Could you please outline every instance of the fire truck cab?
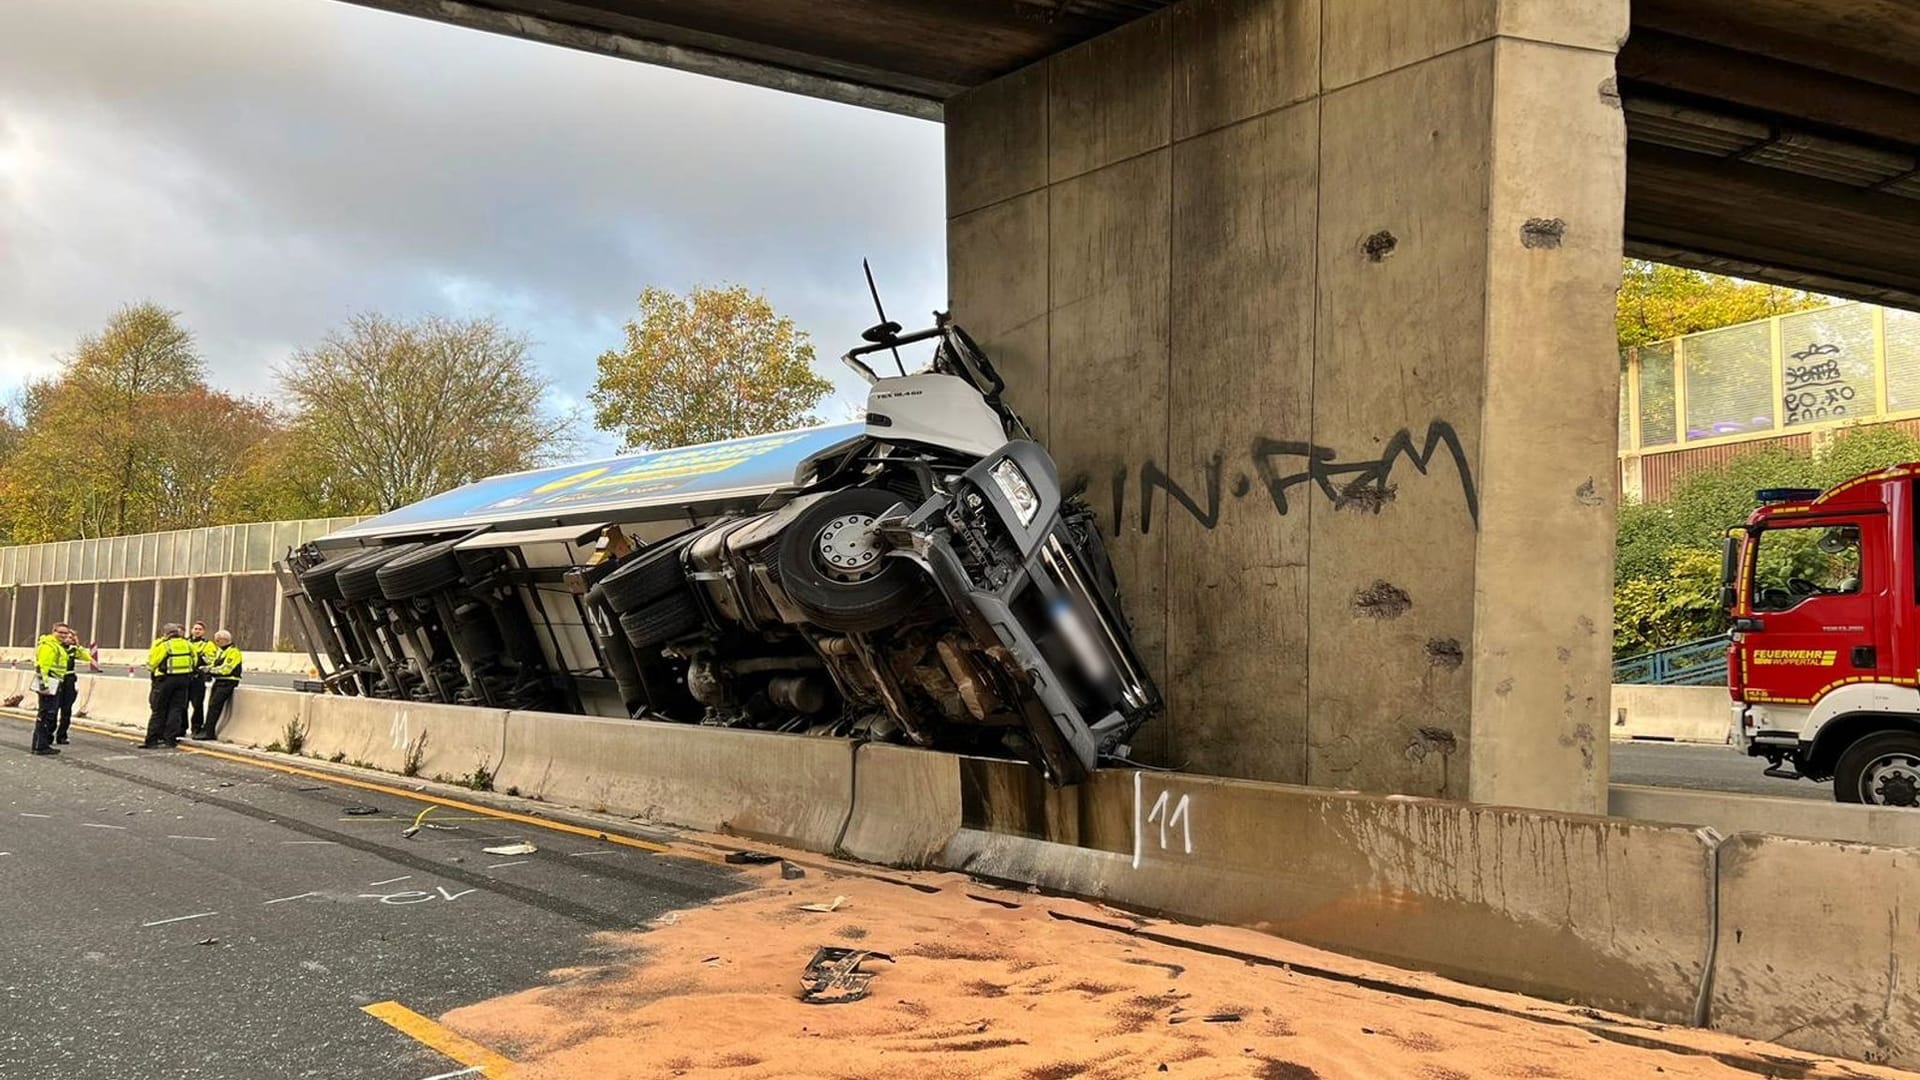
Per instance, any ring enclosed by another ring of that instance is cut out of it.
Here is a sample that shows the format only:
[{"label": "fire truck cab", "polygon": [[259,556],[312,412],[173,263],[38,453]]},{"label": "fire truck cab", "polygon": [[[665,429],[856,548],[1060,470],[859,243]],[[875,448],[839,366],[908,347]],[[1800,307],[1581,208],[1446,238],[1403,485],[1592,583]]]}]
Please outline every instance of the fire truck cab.
[{"label": "fire truck cab", "polygon": [[1767,776],[1832,781],[1837,802],[1920,807],[1920,578],[1916,577],[1920,525],[1915,486],[1920,464],[1909,464],[1857,476],[1823,493],[1812,489],[1771,489],[1756,493],[1762,505],[1727,536],[1721,594],[1732,615],[1729,673],[1735,743],[1768,760]]}]

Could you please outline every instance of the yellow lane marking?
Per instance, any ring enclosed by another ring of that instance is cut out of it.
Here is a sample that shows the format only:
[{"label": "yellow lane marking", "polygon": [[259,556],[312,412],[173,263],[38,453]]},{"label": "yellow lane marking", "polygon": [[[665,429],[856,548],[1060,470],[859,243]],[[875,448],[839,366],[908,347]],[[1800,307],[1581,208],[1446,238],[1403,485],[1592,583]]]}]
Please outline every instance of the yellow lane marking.
[{"label": "yellow lane marking", "polygon": [[[546,829],[655,853],[698,856],[660,844],[570,824],[376,783],[194,746],[182,745],[179,751],[340,785],[377,792],[397,798],[425,802],[487,817]],[[76,722],[75,728],[129,741],[140,741],[137,737]]]},{"label": "yellow lane marking", "polygon": [[362,1007],[362,1011],[384,1022],[397,1030],[460,1064],[479,1069],[483,1075],[490,1077],[505,1077],[514,1063],[497,1053],[394,1001],[389,1000]]}]

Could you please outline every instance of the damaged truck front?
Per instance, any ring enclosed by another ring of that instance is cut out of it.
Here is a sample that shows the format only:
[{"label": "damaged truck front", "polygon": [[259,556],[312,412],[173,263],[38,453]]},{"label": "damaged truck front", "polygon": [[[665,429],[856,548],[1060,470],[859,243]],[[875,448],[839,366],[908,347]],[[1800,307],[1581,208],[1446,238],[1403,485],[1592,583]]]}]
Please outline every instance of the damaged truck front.
[{"label": "damaged truck front", "polygon": [[[399,699],[626,717],[876,740],[1025,758],[1060,784],[1077,783],[1104,758],[1125,757],[1133,734],[1161,702],[1132,641],[1103,541],[1088,508],[1063,494],[1053,461],[1002,399],[1003,383],[986,357],[959,327],[936,315],[936,326],[910,335],[885,322],[844,358],[871,383],[865,422],[772,434],[487,479],[353,526],[290,554],[279,574],[329,691]],[[899,352],[922,342],[934,347],[929,368],[908,375]],[[879,377],[864,359],[886,352],[900,373]]]}]

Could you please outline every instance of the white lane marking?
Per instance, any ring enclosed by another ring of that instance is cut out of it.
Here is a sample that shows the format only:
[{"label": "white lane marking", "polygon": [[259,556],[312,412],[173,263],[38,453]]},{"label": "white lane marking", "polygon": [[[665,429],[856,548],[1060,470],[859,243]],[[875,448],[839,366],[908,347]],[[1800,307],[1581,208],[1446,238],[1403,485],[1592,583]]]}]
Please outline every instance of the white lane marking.
[{"label": "white lane marking", "polygon": [[474,1075],[482,1072],[482,1066],[474,1066],[425,1078],[423,1080],[452,1080],[456,1078]]},{"label": "white lane marking", "polygon": [[106,829],[122,831],[126,831],[126,827],[117,825],[94,823],[82,823],[80,827],[86,827],[100,829]]},{"label": "white lane marking", "polygon": [[593,856],[618,854],[619,852],[609,849],[601,849],[599,850],[593,850],[568,853],[569,857],[589,857]]},{"label": "white lane marking", "polygon": [[202,836],[186,835],[169,834],[167,839],[183,840],[206,841],[216,841],[220,838]]},{"label": "white lane marking", "polygon": [[411,879],[412,875],[406,875],[398,877],[369,883],[369,887],[395,883]]},{"label": "white lane marking", "polygon": [[113,755],[100,758],[105,761],[133,760],[139,758],[143,755],[124,754],[122,755]]},{"label": "white lane marking", "polygon": [[514,866],[524,865],[532,860],[516,860],[487,866],[486,869],[495,869]]},{"label": "white lane marking", "polygon": [[21,811],[20,816],[24,817],[44,819],[50,819],[52,815],[38,813],[22,812]]},{"label": "white lane marking", "polygon": [[270,905],[308,897],[317,896],[322,895],[317,892],[310,891],[304,893],[272,900],[266,901],[264,905]]},{"label": "white lane marking", "polygon": [[282,841],[282,845],[336,845],[338,842],[323,840],[304,840],[300,841]]},{"label": "white lane marking", "polygon": [[190,915],[143,923],[141,927],[145,928],[198,919],[217,915],[217,912],[211,911]]}]

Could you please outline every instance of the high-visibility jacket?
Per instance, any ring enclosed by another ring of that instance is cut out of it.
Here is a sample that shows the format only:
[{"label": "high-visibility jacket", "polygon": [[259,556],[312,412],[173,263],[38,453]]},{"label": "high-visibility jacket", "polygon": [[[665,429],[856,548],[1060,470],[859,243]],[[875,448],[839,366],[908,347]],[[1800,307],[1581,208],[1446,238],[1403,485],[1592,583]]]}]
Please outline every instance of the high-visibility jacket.
[{"label": "high-visibility jacket", "polygon": [[196,661],[196,668],[203,670],[210,669],[217,660],[220,650],[218,645],[210,639],[201,639],[197,640],[189,639],[195,649]]},{"label": "high-visibility jacket", "polygon": [[223,648],[216,647],[214,659],[208,666],[208,670],[214,679],[226,681],[239,681],[243,673],[243,655],[239,648],[230,644]]},{"label": "high-visibility jacket", "polygon": [[93,659],[89,651],[82,647],[75,646],[71,650],[52,634],[41,636],[36,645],[36,671],[51,678],[62,679],[73,674],[75,662],[93,663]]},{"label": "high-visibility jacket", "polygon": [[156,640],[150,650],[148,667],[153,675],[167,675],[192,674],[197,666],[198,653],[193,643],[183,637],[172,636]]}]

